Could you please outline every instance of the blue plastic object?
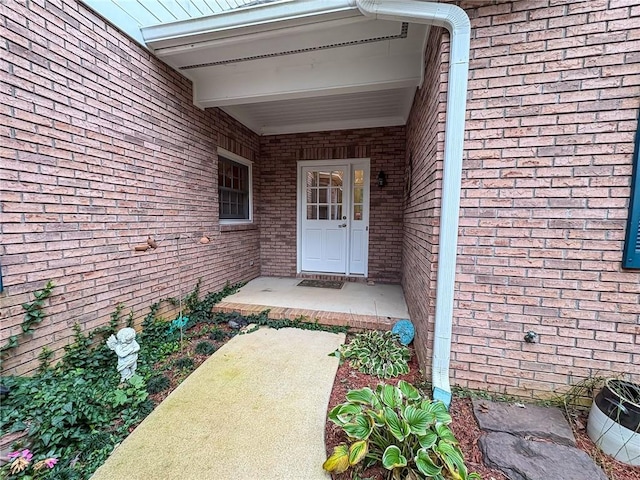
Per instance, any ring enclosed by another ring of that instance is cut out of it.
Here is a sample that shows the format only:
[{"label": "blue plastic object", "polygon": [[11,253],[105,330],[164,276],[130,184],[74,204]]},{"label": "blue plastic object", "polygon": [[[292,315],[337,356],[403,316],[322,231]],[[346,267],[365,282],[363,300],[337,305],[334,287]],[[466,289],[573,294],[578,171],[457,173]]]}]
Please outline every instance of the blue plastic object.
[{"label": "blue plastic object", "polygon": [[413,341],[415,334],[415,330],[413,325],[411,321],[407,319],[402,319],[395,323],[391,332],[399,336],[399,340],[404,346],[409,345]]},{"label": "blue plastic object", "polygon": [[437,387],[433,388],[433,401],[442,401],[448,410],[449,410],[451,403],[452,399],[452,395],[451,393]]},{"label": "blue plastic object", "polygon": [[173,333],[174,331],[179,330],[183,328],[188,324],[189,318],[185,316],[181,316],[172,321],[169,328],[169,334]]}]

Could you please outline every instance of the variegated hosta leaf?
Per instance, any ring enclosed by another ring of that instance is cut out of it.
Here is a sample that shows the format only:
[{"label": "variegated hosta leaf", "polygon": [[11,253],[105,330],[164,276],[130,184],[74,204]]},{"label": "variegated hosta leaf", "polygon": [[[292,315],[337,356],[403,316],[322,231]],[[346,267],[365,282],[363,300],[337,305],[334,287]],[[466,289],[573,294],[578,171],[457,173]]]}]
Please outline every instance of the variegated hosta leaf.
[{"label": "variegated hosta leaf", "polygon": [[349,403],[344,403],[339,405],[338,405],[331,410],[328,415],[329,420],[333,421],[336,425],[342,426],[347,423],[352,419],[354,415],[361,413],[361,409],[360,406]]},{"label": "variegated hosta leaf", "polygon": [[425,411],[410,405],[405,408],[403,412],[403,416],[407,423],[409,427],[411,432],[419,436],[426,434],[427,429],[430,425],[429,421],[431,416]]},{"label": "variegated hosta leaf", "polygon": [[414,459],[416,466],[420,472],[429,478],[433,477],[440,474],[442,467],[435,464],[429,455],[428,451],[424,448],[418,450],[416,457]]},{"label": "variegated hosta leaf", "polygon": [[383,466],[388,470],[392,470],[395,468],[399,468],[403,467],[407,465],[407,459],[401,454],[401,450],[395,445],[389,445],[385,450],[382,457]]},{"label": "variegated hosta leaf", "polygon": [[376,407],[378,406],[379,402],[374,393],[373,390],[367,387],[361,389],[349,391],[346,395],[347,400],[354,403],[367,404]]},{"label": "variegated hosta leaf", "polygon": [[399,418],[396,412],[385,406],[384,413],[385,421],[389,429],[392,434],[397,440],[402,441],[410,434],[409,426],[405,421]]},{"label": "variegated hosta leaf", "polygon": [[401,379],[398,383],[398,387],[406,398],[411,401],[418,400],[422,397],[419,392],[413,385]]},{"label": "variegated hosta leaf", "polygon": [[467,471],[461,451],[456,447],[445,441],[440,441],[435,450],[438,455],[446,466],[452,477],[457,480],[460,479],[466,479],[467,475]]},{"label": "variegated hosta leaf", "polygon": [[434,416],[436,421],[445,425],[451,423],[452,419],[447,410],[446,406],[440,401],[432,401],[427,399],[421,402],[421,408]]},{"label": "variegated hosta leaf", "polygon": [[452,419],[448,411],[446,406],[443,402],[439,400],[431,403],[434,405],[434,411],[436,415],[436,420],[440,423],[447,425],[451,423]]},{"label": "variegated hosta leaf", "polygon": [[323,464],[323,469],[329,472],[342,473],[346,471],[349,467],[349,449],[344,443],[335,447],[332,454]]},{"label": "variegated hosta leaf", "polygon": [[353,421],[345,424],[342,427],[349,437],[359,440],[366,440],[370,435],[373,429],[373,420],[368,416],[363,414],[359,414],[353,417]]},{"label": "variegated hosta leaf", "polygon": [[379,427],[383,427],[384,426],[386,422],[385,420],[384,413],[381,409],[380,411],[375,411],[370,409],[366,411],[366,412],[374,422],[375,426]]},{"label": "variegated hosta leaf", "polygon": [[354,465],[358,463],[365,457],[368,452],[368,442],[365,440],[355,441],[350,447],[349,450],[349,464]]},{"label": "variegated hosta leaf", "polygon": [[402,404],[402,393],[399,388],[392,385],[388,385],[378,385],[376,392],[380,397],[385,405],[393,409],[396,408]]},{"label": "variegated hosta leaf", "polygon": [[440,440],[454,445],[459,444],[453,433],[447,425],[441,424],[437,424],[435,428],[436,428],[436,432]]},{"label": "variegated hosta leaf", "polygon": [[418,440],[422,448],[428,449],[432,448],[436,443],[438,439],[437,433],[430,429],[426,431],[425,435],[419,436]]}]

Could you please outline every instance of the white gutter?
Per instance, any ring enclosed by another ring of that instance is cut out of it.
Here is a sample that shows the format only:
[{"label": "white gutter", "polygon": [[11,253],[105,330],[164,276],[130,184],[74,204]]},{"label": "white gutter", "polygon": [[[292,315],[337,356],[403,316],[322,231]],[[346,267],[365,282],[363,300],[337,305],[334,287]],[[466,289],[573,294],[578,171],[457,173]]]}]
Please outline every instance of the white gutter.
[{"label": "white gutter", "polygon": [[451,38],[446,115],[444,165],[440,225],[434,343],[432,358],[432,370],[433,394],[434,399],[443,401],[449,407],[451,400],[451,391],[449,377],[457,245],[461,188],[462,163],[470,41],[470,20],[462,9],[454,5],[426,2],[415,0],[356,0],[357,6],[365,16],[388,20],[407,21],[413,23],[420,23],[444,27],[450,32]]},{"label": "white gutter", "polygon": [[282,0],[228,11],[218,14],[194,18],[144,27],[140,29],[147,46],[153,49],[170,47],[200,41],[205,37],[209,40],[285,28],[317,22],[320,15],[332,19],[349,17],[358,14],[352,1],[338,0]]}]

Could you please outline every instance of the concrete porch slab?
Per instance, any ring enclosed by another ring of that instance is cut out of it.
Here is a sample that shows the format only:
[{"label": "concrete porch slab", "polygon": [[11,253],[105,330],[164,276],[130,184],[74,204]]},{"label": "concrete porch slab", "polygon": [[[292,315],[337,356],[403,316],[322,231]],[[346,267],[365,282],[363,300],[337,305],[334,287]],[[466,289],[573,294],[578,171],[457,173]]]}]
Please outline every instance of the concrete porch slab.
[{"label": "concrete porch slab", "polygon": [[297,286],[303,279],[299,278],[259,277],[249,282],[237,292],[215,306],[213,311],[226,312],[238,312],[244,315],[256,314],[269,309],[269,319],[292,319],[302,316],[326,325],[347,325],[354,328],[367,328],[390,329],[397,320],[410,318],[401,285],[371,285],[355,282],[346,282],[341,289],[331,289]]}]

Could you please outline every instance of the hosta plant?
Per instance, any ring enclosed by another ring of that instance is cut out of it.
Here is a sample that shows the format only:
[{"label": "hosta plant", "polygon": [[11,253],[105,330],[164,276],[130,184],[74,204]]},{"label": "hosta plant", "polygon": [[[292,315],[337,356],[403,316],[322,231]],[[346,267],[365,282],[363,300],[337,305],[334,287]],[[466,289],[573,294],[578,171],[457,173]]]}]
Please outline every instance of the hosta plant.
[{"label": "hosta plant", "polygon": [[373,330],[357,334],[349,344],[343,345],[334,353],[341,361],[348,360],[352,367],[364,373],[374,375],[380,378],[389,378],[410,372],[408,363],[411,355],[409,349],[399,343],[397,335],[389,331],[384,332]]},{"label": "hosta plant", "polygon": [[401,380],[397,386],[381,384],[374,390],[367,387],[346,393],[347,401],[333,408],[329,414],[329,419],[342,428],[349,438],[349,444],[338,445],[322,466],[329,472],[341,473],[355,466],[367,467],[379,462],[389,473],[387,478],[395,480],[416,480],[423,479],[446,480],[461,480],[482,479],[477,473],[469,474],[457,441],[449,427],[452,419],[443,403],[424,398],[414,386]]}]

